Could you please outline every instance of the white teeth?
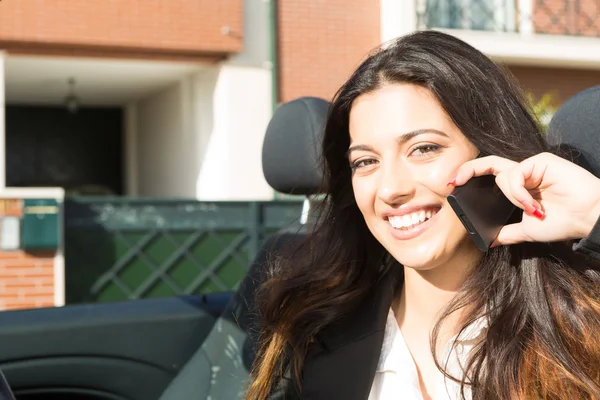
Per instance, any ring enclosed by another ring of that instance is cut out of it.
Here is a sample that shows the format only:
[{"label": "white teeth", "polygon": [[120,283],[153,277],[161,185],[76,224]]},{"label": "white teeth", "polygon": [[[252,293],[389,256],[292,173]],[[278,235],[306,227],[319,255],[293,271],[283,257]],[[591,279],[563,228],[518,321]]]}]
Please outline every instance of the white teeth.
[{"label": "white teeth", "polygon": [[413,213],[401,216],[390,216],[388,219],[391,225],[396,229],[407,228],[417,225],[421,223],[435,215],[437,211],[427,210],[420,210],[420,211]]},{"label": "white teeth", "polygon": [[420,221],[418,213],[414,213],[412,214],[411,215],[411,219],[412,225],[416,225],[416,224],[420,223]]}]

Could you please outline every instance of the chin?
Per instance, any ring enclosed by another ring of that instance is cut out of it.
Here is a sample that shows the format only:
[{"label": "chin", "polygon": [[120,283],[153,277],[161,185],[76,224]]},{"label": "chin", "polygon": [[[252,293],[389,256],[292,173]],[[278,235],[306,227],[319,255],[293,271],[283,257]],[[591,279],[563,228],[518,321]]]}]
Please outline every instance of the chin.
[{"label": "chin", "polygon": [[410,251],[399,251],[391,252],[392,256],[402,265],[405,267],[417,270],[429,270],[435,268],[442,263],[444,259],[450,258],[448,254],[443,254],[446,252],[430,247],[423,249],[419,249],[418,247]]},{"label": "chin", "polygon": [[436,232],[432,231],[433,235],[426,235],[402,243],[392,240],[385,246],[394,259],[405,267],[422,271],[431,270],[447,263],[457,256],[457,253],[462,253],[466,250],[470,252],[469,248],[475,245],[469,246],[470,238],[468,237],[459,230],[462,226],[450,229],[448,233]]},{"label": "chin", "polygon": [[431,240],[426,243],[414,243],[412,244],[406,243],[400,249],[398,245],[388,249],[391,255],[404,267],[419,271],[426,271],[431,270],[448,265],[457,257],[468,264],[468,260],[481,258],[482,254],[468,236],[454,238],[450,242],[444,241],[440,243],[433,244]]},{"label": "chin", "polygon": [[406,256],[406,254],[402,254],[397,256],[392,255],[402,266],[420,271],[425,271],[436,268],[437,266],[441,264],[441,259],[444,257],[439,257],[429,256],[419,257],[416,255]]}]

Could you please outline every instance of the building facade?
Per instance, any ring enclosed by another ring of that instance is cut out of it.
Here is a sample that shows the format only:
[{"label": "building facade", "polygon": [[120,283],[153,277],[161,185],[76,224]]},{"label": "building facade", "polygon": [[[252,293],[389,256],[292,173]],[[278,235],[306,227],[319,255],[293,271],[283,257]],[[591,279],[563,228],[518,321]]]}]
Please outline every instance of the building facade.
[{"label": "building facade", "polygon": [[336,0],[312,2],[309,8],[303,0],[280,0],[279,4],[280,42],[279,62],[281,78],[280,100],[286,101],[301,95],[316,94],[326,97],[332,96],[339,85],[367,54],[382,43],[417,29],[436,29],[448,32],[468,42],[508,68],[516,77],[523,87],[537,97],[554,92],[558,104],[583,89],[600,84],[600,8],[596,0],[360,0],[340,1]]},{"label": "building facade", "polygon": [[267,200],[273,198],[273,192],[262,177],[260,153],[264,131],[275,106],[271,88],[273,20],[272,4],[259,0],[145,0],[117,1],[25,0],[0,2],[0,165],[5,165],[0,174],[0,209],[2,230],[0,234],[0,309],[28,308],[64,304],[64,232],[59,227],[55,244],[25,246],[25,236],[42,235],[45,227],[32,228],[13,220],[29,218],[32,213],[42,221],[51,219],[54,206],[42,205],[53,201],[60,205],[66,195],[143,196],[208,200]]},{"label": "building facade", "polygon": [[557,105],[580,90],[600,84],[600,11],[595,0],[168,0],[86,0],[21,0],[0,2],[0,164],[5,166],[0,175],[0,309],[64,305],[64,256],[60,238],[55,246],[37,248],[19,243],[32,225],[17,225],[14,220],[35,217],[41,220],[70,194],[196,198],[200,200],[268,200],[275,196],[262,177],[260,158],[263,134],[275,106],[301,96],[331,97],[358,64],[382,43],[417,29],[440,29],[462,38],[509,68],[526,90],[538,97],[555,92]]}]

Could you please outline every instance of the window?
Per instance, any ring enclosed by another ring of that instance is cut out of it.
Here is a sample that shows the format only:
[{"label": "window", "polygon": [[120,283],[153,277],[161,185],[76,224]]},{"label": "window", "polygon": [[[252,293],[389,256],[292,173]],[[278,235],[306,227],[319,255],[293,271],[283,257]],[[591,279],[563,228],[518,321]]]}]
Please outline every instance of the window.
[{"label": "window", "polygon": [[515,2],[510,0],[417,0],[417,8],[421,23],[421,27],[428,28],[438,28],[472,30],[497,31],[515,31],[516,20],[515,11]]}]

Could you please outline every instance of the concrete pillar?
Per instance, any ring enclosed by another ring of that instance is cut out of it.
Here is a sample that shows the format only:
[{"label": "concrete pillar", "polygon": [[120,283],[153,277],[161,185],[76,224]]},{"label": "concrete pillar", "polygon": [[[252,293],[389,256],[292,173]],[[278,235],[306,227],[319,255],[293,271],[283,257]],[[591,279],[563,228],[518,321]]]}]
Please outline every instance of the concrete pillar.
[{"label": "concrete pillar", "polygon": [[412,32],[418,28],[417,23],[417,12],[420,11],[421,3],[425,4],[423,0],[380,0],[381,42],[385,46],[388,41]]},{"label": "concrete pillar", "polygon": [[525,36],[529,36],[533,35],[535,31],[534,27],[533,20],[534,5],[532,0],[518,0],[518,9],[520,17],[520,21],[519,30],[521,34]]}]

